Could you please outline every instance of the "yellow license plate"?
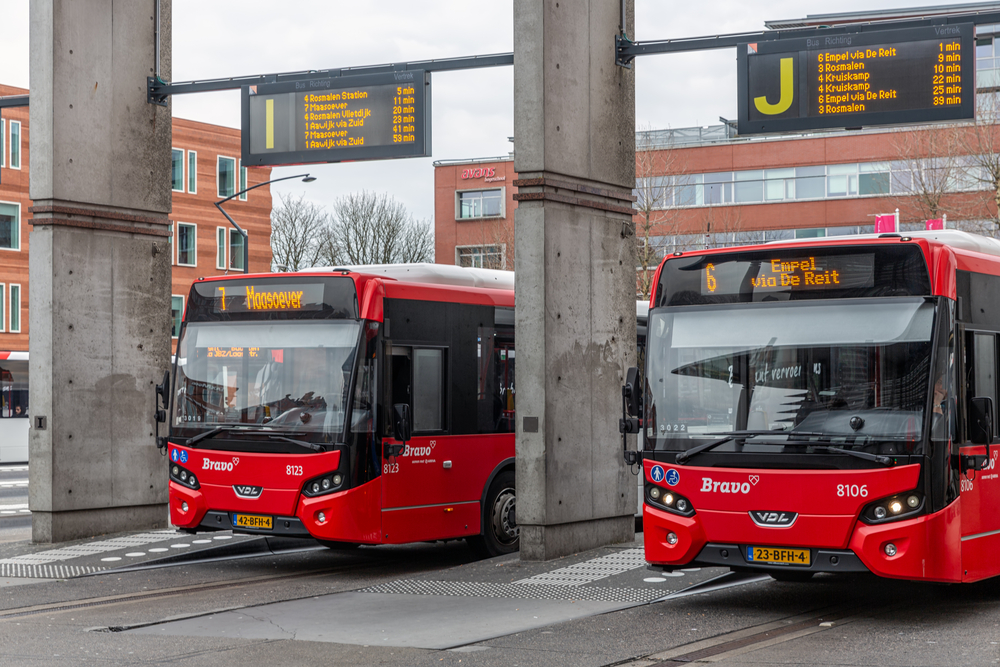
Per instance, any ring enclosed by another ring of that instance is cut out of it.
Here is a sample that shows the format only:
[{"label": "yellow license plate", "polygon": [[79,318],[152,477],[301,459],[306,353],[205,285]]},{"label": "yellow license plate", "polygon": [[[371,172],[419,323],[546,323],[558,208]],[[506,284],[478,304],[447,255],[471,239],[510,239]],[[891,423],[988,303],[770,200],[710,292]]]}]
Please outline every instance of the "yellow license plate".
[{"label": "yellow license plate", "polygon": [[239,527],[272,530],[272,516],[267,516],[244,514],[235,514],[233,517],[233,523],[234,527]]},{"label": "yellow license plate", "polygon": [[807,566],[811,565],[811,553],[809,549],[796,549],[776,547],[747,547],[747,561],[753,563],[783,564]]}]

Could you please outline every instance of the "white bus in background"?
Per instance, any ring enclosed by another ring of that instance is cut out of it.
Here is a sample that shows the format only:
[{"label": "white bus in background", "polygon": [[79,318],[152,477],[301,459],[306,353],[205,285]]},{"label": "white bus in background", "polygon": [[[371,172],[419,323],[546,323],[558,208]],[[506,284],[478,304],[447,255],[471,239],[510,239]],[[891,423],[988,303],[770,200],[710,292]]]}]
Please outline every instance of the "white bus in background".
[{"label": "white bus in background", "polygon": [[29,404],[28,383],[28,351],[0,351],[0,463],[23,463],[28,461]]}]

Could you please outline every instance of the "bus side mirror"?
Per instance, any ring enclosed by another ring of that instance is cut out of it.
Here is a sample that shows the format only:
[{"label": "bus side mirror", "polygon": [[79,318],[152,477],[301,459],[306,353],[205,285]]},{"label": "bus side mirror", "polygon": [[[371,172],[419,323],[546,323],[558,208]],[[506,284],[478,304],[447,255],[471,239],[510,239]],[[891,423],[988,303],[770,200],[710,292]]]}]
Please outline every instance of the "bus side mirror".
[{"label": "bus side mirror", "polygon": [[622,389],[627,415],[635,417],[640,416],[641,410],[641,389],[639,386],[639,369],[636,367],[630,367],[627,372],[625,384]]},{"label": "bus side mirror", "polygon": [[406,442],[411,438],[411,427],[410,408],[409,404],[403,403],[393,404],[394,421],[393,419],[394,433],[394,438],[403,444],[391,445],[387,446],[387,456],[396,456],[404,450]]},{"label": "bus side mirror", "polygon": [[969,406],[969,436],[971,443],[979,445],[990,445],[994,436],[993,411],[993,402],[991,397],[976,397],[971,399]]}]

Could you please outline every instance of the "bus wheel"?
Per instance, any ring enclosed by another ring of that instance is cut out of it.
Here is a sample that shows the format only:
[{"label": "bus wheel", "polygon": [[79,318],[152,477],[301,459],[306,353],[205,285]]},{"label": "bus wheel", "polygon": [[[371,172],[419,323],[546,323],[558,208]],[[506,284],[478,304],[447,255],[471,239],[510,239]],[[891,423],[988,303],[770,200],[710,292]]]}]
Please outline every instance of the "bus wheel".
[{"label": "bus wheel", "polygon": [[316,540],[322,545],[332,550],[345,551],[356,549],[361,545],[357,543],[340,542],[324,540]]},{"label": "bus wheel", "polygon": [[519,549],[519,528],[516,521],[516,508],[515,477],[513,471],[504,471],[495,478],[488,491],[484,516],[483,534],[470,539],[471,546],[481,557],[492,557],[511,553]]},{"label": "bus wheel", "polygon": [[798,582],[796,583],[806,582],[812,579],[814,573],[806,571],[773,571],[768,573],[774,580],[781,582]]}]

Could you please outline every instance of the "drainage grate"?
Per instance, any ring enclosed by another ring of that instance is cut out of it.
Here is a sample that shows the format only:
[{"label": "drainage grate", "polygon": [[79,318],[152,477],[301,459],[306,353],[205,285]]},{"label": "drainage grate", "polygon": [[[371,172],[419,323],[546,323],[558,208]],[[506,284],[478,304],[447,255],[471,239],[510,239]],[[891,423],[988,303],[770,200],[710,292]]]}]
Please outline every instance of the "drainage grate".
[{"label": "drainage grate", "polygon": [[501,584],[474,582],[430,581],[420,580],[401,580],[367,588],[359,591],[365,593],[374,593],[416,595],[426,595],[549,600],[616,602],[643,604],[663,596],[666,591],[659,589],[644,589],[578,586],[570,588],[565,586],[534,583],[530,585],[522,583]]},{"label": "drainage grate", "polygon": [[516,584],[576,587],[645,566],[644,550],[640,548],[619,551],[609,555],[593,559],[514,582]]}]

